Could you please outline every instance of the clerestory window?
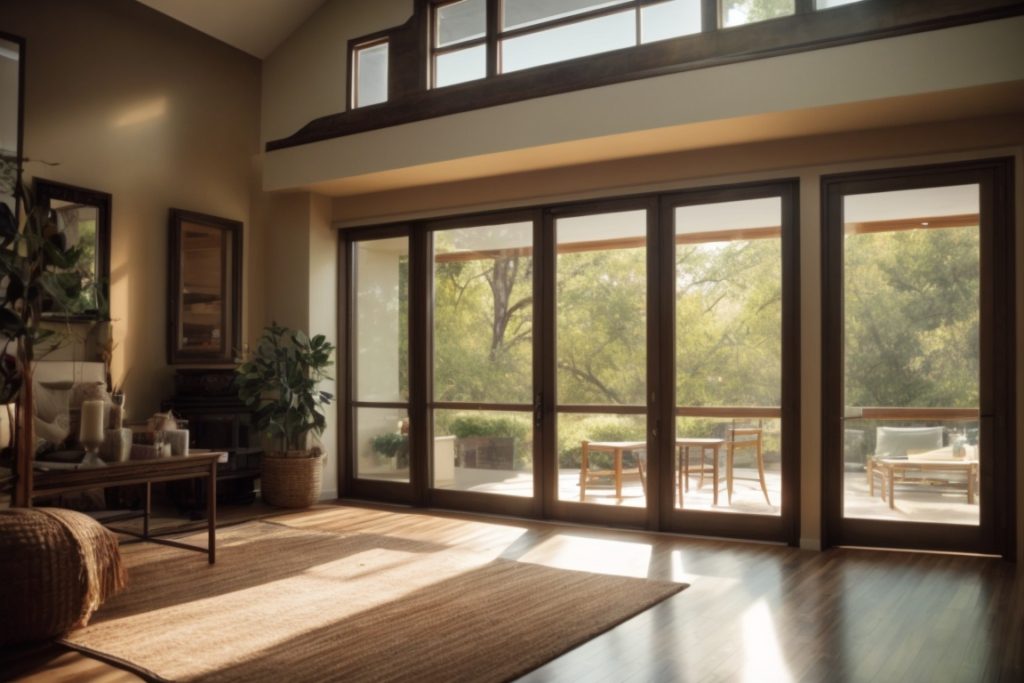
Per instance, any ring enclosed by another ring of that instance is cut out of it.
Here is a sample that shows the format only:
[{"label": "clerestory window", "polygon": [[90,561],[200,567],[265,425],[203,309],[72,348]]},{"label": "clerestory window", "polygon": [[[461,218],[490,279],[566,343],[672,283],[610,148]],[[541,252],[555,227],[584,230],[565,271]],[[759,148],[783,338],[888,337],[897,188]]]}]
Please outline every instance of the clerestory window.
[{"label": "clerestory window", "polygon": [[386,102],[388,98],[388,86],[389,40],[379,39],[357,45],[352,49],[351,62],[351,107],[356,108]]},{"label": "clerestory window", "polygon": [[659,2],[638,0],[503,0],[494,21],[489,21],[487,0],[455,0],[434,5],[431,25],[431,86],[437,88],[484,78],[490,76],[700,32],[702,28],[702,0],[666,0]]}]

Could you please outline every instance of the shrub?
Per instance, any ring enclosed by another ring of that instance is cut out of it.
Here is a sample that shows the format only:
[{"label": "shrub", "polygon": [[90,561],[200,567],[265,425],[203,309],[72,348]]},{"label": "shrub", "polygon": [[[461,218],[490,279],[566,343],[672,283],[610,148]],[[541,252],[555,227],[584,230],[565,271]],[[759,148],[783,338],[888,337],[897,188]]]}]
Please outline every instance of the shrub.
[{"label": "shrub", "polygon": [[452,418],[446,429],[459,439],[478,438],[510,438],[514,440],[515,458],[515,469],[528,468],[532,463],[532,425],[529,419],[514,415],[491,415],[476,413],[461,413]]},{"label": "shrub", "polygon": [[521,440],[525,440],[530,431],[530,425],[528,421],[512,416],[495,416],[475,414],[460,414],[451,420],[449,427],[452,434],[459,438],[482,437],[509,437]]},{"label": "shrub", "polygon": [[[638,441],[646,439],[645,416],[626,416],[600,415],[586,417],[582,419],[561,420],[559,424],[559,466],[563,468],[579,468],[581,464],[581,444],[583,440],[594,441]],[[598,452],[590,455],[590,467],[597,469],[611,469],[613,465],[613,457],[610,453]],[[634,456],[628,455],[626,461]]]},{"label": "shrub", "polygon": [[390,458],[397,457],[397,463],[398,467],[405,467],[408,463],[408,437],[397,433],[389,432],[374,437],[371,441],[371,445],[374,451],[386,457]]}]

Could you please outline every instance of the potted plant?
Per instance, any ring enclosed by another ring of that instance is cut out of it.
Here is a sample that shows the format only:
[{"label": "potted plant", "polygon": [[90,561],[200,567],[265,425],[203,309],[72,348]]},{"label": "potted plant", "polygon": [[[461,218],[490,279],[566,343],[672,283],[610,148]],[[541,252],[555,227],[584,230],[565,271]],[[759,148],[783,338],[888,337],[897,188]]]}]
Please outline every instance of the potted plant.
[{"label": "potted plant", "polygon": [[399,470],[408,466],[408,438],[406,435],[392,432],[387,432],[374,437],[371,441],[371,446],[375,452],[387,458],[395,458],[396,466]]},{"label": "potted plant", "polygon": [[318,447],[309,447],[309,436],[321,436],[326,426],[325,410],[334,396],[318,388],[321,381],[330,379],[326,373],[334,348],[322,334],[311,338],[303,332],[279,326],[275,323],[265,329],[251,356],[236,370],[240,400],[252,411],[254,425],[273,446],[264,455],[261,481],[263,498],[270,504],[283,507],[308,507],[318,500],[320,491],[323,453]]},{"label": "potted plant", "polygon": [[60,344],[57,331],[41,327],[41,314],[47,304],[53,312],[68,312],[85,287],[93,286],[79,265],[82,254],[81,246],[69,246],[46,202],[37,202],[34,194],[27,184],[21,182],[18,186],[17,198],[22,210],[19,220],[6,204],[0,204],[0,301],[0,403],[6,404],[16,400],[17,412],[13,442],[15,446],[13,469],[16,479],[14,502],[16,506],[28,506],[32,483],[32,463],[35,452],[32,365],[43,342],[55,348]]}]

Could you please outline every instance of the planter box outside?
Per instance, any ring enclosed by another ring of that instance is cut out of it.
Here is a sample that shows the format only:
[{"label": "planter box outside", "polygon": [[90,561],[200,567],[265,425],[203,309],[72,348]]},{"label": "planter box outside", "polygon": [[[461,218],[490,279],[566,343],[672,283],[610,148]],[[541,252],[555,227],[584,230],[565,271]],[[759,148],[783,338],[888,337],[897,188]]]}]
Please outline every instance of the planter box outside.
[{"label": "planter box outside", "polygon": [[515,439],[511,437],[469,437],[456,439],[455,446],[456,454],[461,467],[468,468],[508,470],[514,470],[515,446]]}]

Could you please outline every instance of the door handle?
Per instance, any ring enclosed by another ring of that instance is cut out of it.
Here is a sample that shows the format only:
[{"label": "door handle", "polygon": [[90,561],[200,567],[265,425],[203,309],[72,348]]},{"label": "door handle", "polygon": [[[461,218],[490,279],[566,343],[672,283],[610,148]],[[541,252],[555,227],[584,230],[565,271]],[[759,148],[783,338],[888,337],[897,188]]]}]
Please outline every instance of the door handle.
[{"label": "door handle", "polygon": [[543,409],[542,394],[538,392],[535,397],[533,409],[534,417],[534,427],[540,429],[542,422]]}]

